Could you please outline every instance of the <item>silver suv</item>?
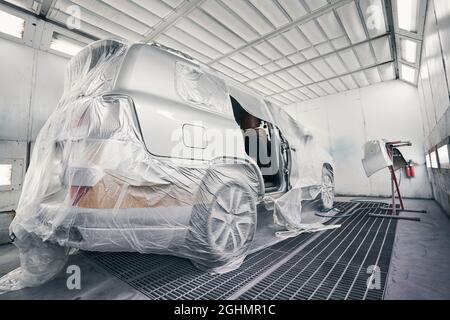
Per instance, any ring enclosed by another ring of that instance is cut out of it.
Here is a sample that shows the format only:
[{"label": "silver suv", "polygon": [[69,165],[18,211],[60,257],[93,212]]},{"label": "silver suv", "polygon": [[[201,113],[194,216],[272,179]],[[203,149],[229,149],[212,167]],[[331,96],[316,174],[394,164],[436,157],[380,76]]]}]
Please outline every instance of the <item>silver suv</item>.
[{"label": "silver suv", "polygon": [[23,259],[22,267],[29,267],[33,264],[50,264],[49,256],[62,262],[69,248],[98,251],[136,251],[144,253],[170,254],[190,258],[198,267],[214,272],[226,272],[239,266],[247,254],[256,231],[257,206],[273,207],[275,223],[291,229],[301,228],[301,202],[318,198],[325,209],[333,208],[334,190],[333,163],[330,156],[315,143],[312,134],[281,109],[229,80],[225,81],[211,70],[179,52],[158,45],[136,44],[129,45],[115,40],[103,40],[87,47],[70,61],[67,71],[65,93],[59,105],[42,130],[37,140],[16,218],[10,228],[23,254],[33,254],[35,259]]}]

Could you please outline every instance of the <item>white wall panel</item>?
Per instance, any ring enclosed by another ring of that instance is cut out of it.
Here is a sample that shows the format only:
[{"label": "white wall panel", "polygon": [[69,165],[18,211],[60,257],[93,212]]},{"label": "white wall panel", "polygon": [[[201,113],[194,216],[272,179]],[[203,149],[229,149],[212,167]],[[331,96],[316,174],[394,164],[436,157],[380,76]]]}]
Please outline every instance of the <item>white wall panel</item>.
[{"label": "white wall panel", "polygon": [[37,53],[36,66],[36,75],[34,83],[34,93],[32,98],[31,115],[32,122],[31,127],[31,141],[35,141],[37,135],[44,124],[57,105],[62,95],[64,87],[64,71],[67,63],[67,59],[44,52],[38,51]]},{"label": "white wall panel", "polygon": [[13,140],[30,141],[34,140],[41,127],[56,106],[63,92],[63,86],[64,72],[67,59],[3,39],[0,39],[0,111],[0,140]]},{"label": "white wall panel", "polygon": [[35,50],[29,47],[6,40],[0,38],[0,115],[0,140],[27,140],[28,130],[28,120],[30,105],[30,99],[32,90],[33,70],[33,63]]}]

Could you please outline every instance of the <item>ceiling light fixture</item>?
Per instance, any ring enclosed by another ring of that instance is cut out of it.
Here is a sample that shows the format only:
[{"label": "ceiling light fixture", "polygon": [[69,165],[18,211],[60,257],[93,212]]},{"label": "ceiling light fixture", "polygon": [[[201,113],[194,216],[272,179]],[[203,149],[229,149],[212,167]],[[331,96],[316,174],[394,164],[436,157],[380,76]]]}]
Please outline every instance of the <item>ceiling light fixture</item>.
[{"label": "ceiling light fixture", "polygon": [[72,56],[76,55],[83,47],[83,45],[79,42],[68,38],[61,35],[57,33],[54,33],[50,46],[50,49]]},{"label": "ceiling light fixture", "polygon": [[398,26],[399,28],[409,32],[417,32],[418,9],[419,1],[417,0],[397,0],[397,4]]},{"label": "ceiling light fixture", "polygon": [[411,63],[415,64],[417,60],[417,43],[414,41],[406,39],[402,39],[401,41],[402,59],[410,63]]},{"label": "ceiling light fixture", "polygon": [[14,37],[17,38],[22,39],[25,27],[25,20],[21,18],[4,11],[0,11],[0,32]]},{"label": "ceiling light fixture", "polygon": [[403,64],[401,66],[401,76],[403,80],[410,83],[415,84],[416,80],[416,69],[413,68]]}]

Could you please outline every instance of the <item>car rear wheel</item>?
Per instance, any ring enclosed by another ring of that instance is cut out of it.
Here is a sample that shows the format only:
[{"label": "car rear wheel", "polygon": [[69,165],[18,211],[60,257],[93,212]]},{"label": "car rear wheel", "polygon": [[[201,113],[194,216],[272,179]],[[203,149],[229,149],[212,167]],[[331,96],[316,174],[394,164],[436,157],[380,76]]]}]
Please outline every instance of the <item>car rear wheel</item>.
[{"label": "car rear wheel", "polygon": [[334,204],[334,175],[332,170],[331,169],[327,167],[323,167],[322,172],[322,180],[320,200],[321,200],[321,209],[326,210],[330,210],[333,208]]},{"label": "car rear wheel", "polygon": [[219,273],[227,271],[227,266],[231,269],[242,263],[251,244],[256,230],[257,215],[256,210],[257,195],[252,192],[244,183],[234,182],[224,185],[219,182],[208,179],[200,189],[200,203],[194,206],[188,235],[187,242],[192,254],[191,260],[198,268]]}]

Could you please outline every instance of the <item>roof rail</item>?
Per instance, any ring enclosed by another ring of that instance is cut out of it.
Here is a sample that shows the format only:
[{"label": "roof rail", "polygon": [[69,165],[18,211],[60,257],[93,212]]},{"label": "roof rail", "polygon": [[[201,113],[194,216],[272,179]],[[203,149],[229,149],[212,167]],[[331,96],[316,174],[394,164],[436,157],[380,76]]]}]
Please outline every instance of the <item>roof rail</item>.
[{"label": "roof rail", "polygon": [[189,55],[179,50],[169,47],[157,42],[153,42],[148,44],[151,46],[156,47],[169,52],[176,55],[180,56],[186,59],[190,60],[194,62],[196,62],[198,61]]}]

